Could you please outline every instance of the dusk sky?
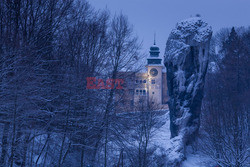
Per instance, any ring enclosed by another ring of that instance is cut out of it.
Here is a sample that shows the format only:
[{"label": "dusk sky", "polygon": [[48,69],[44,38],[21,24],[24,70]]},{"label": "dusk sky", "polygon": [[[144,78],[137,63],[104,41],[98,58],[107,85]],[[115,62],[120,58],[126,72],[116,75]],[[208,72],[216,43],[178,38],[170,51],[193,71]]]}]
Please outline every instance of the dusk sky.
[{"label": "dusk sky", "polygon": [[133,25],[135,33],[138,35],[140,40],[143,41],[143,51],[148,53],[149,47],[153,44],[154,32],[156,32],[156,43],[160,48],[161,54],[159,55],[163,56],[167,39],[171,31],[175,26],[177,22],[195,15],[200,14],[203,19],[210,24],[215,32],[224,27],[241,26],[250,26],[250,0],[90,0],[89,3],[97,9],[103,9],[107,7],[111,12],[111,14],[120,13],[121,10],[123,14],[128,15],[129,22]]}]

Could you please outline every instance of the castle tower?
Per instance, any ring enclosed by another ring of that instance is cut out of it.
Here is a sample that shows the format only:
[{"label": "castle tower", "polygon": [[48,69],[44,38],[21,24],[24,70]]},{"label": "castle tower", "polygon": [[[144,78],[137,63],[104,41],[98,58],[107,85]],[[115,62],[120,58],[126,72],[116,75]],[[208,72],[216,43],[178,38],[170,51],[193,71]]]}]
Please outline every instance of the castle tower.
[{"label": "castle tower", "polygon": [[163,70],[162,60],[159,56],[160,50],[159,52],[159,47],[156,46],[155,39],[154,41],[154,45],[150,47],[150,49],[149,53],[150,53],[149,57],[147,59],[147,63],[146,68],[147,66],[148,84],[148,101],[154,104],[162,104],[162,68]]}]

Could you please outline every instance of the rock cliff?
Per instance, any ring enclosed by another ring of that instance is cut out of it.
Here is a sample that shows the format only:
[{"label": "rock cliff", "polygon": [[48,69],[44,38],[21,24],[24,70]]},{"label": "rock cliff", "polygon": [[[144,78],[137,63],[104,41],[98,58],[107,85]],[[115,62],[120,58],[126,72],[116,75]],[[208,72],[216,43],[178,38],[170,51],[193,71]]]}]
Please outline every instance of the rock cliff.
[{"label": "rock cliff", "polygon": [[179,166],[180,162],[185,158],[185,149],[186,145],[191,143],[194,141],[199,129],[200,121],[201,104],[203,96],[203,89],[208,65],[209,49],[210,41],[212,34],[212,28],[199,17],[194,17],[177,23],[176,28],[172,30],[167,41],[165,53],[165,58],[164,63],[167,70],[167,77],[169,94],[170,98],[169,102],[170,116],[170,126],[171,136],[174,148],[170,149],[170,153],[174,151],[175,157],[172,161],[172,165]]}]

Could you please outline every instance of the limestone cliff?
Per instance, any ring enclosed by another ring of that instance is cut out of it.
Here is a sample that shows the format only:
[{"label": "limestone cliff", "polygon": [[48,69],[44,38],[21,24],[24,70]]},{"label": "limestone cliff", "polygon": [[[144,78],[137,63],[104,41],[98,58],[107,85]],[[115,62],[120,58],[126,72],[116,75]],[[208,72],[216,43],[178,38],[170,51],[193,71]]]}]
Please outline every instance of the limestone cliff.
[{"label": "limestone cliff", "polygon": [[195,137],[199,129],[200,121],[201,104],[203,96],[203,90],[208,63],[210,41],[212,34],[212,28],[199,17],[194,17],[177,23],[176,28],[173,29],[167,41],[165,53],[165,58],[164,63],[167,69],[167,77],[169,94],[170,98],[169,102],[170,116],[170,124],[171,136],[174,148],[169,152],[174,151],[178,156],[172,161],[180,161],[173,165],[177,165],[185,156],[185,146],[195,140]]}]

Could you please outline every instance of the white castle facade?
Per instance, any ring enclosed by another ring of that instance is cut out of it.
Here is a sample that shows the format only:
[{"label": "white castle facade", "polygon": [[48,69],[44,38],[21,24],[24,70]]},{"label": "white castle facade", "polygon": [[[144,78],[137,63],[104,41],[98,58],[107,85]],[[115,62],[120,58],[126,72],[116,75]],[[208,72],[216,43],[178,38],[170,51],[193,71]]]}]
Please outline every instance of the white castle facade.
[{"label": "white castle facade", "polygon": [[120,72],[120,76],[125,78],[125,84],[124,89],[123,96],[119,96],[117,103],[118,110],[122,111],[126,110],[127,111],[134,111],[140,109],[137,109],[140,104],[155,106],[154,108],[158,108],[159,109],[164,108],[164,109],[168,108],[167,102],[169,97],[168,98],[167,79],[165,67],[162,63],[162,59],[159,55],[160,53],[159,48],[155,44],[150,47],[149,56],[147,57],[146,72],[133,73],[127,72]]}]

